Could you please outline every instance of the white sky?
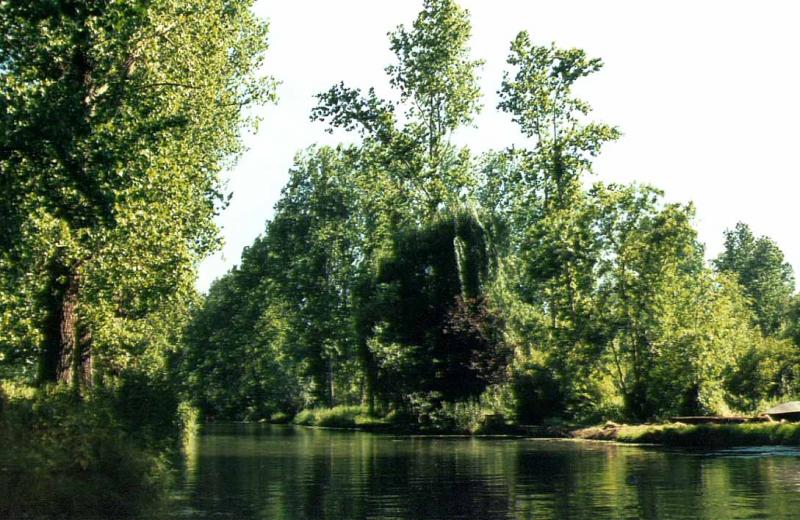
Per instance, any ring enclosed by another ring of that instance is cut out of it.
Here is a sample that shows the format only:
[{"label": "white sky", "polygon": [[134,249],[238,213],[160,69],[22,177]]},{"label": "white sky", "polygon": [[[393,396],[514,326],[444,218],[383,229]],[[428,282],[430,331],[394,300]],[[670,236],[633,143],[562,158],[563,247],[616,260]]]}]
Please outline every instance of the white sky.
[{"label": "white sky", "polygon": [[[472,56],[487,61],[481,72],[485,108],[476,122],[477,128],[461,132],[456,139],[478,152],[522,142],[515,125],[495,108],[509,43],[519,30],[527,29],[536,43],[584,48],[591,57],[602,57],[606,67],[582,83],[579,94],[593,105],[595,119],[618,125],[624,134],[620,142],[609,145],[595,164],[598,181],[650,183],[664,190],[669,201],[694,201],[697,209],[696,226],[711,258],[721,249],[723,231],[740,220],[776,241],[796,269],[800,269],[800,241],[797,237],[798,206],[798,122],[800,118],[800,29],[800,2],[772,0],[751,1],[711,0],[695,1],[461,0],[461,4],[471,11],[473,27]],[[261,109],[264,119],[258,135],[246,137],[249,150],[229,175],[229,188],[233,193],[232,203],[219,219],[225,240],[223,251],[201,263],[198,288],[205,291],[213,280],[239,262],[241,252],[262,230],[279,195],[296,152],[315,143],[334,144],[345,137],[323,133],[324,125],[309,122],[308,116],[315,103],[313,95],[340,81],[354,87],[376,86],[379,94],[388,94],[383,68],[392,61],[386,34],[400,23],[410,24],[421,7],[421,0],[260,0],[256,11],[271,22],[269,50],[265,72],[281,81],[278,104]]]}]

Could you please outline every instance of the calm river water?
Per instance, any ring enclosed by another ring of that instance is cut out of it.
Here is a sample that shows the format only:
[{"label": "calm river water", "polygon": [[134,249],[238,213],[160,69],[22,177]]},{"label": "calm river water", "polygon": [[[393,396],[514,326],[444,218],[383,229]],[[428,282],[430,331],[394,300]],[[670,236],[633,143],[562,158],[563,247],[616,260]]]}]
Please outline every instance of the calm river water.
[{"label": "calm river water", "polygon": [[545,519],[704,518],[717,520],[733,518],[800,518],[800,450],[784,448],[742,449],[700,453],[583,442],[537,440],[407,437],[264,425],[215,425],[206,428],[190,447],[168,518],[297,519]]}]

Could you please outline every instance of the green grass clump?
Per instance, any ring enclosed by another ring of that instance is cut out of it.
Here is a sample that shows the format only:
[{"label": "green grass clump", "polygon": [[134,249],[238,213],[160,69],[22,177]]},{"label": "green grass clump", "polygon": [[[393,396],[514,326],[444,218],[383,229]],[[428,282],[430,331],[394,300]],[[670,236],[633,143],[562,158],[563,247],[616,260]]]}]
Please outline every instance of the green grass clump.
[{"label": "green grass clump", "polygon": [[391,424],[390,418],[382,417],[378,417],[363,413],[355,416],[355,421],[356,425],[360,427],[362,426],[366,427],[385,426]]},{"label": "green grass clump", "polygon": [[330,409],[324,409],[320,410],[316,417],[316,425],[326,427],[356,427],[356,417],[362,414],[365,410],[360,406],[337,406]]},{"label": "green grass clump", "polygon": [[621,442],[638,443],[649,443],[673,446],[703,448],[715,448],[737,446],[779,445],[800,445],[800,423],[763,423],[686,425],[677,423],[657,425],[623,426],[618,433],[617,440]]},{"label": "green grass clump", "polygon": [[286,424],[290,422],[292,418],[288,413],[278,411],[280,412],[273,413],[269,418],[269,422],[273,424]]},{"label": "green grass clump", "polygon": [[353,428],[368,421],[365,407],[356,405],[341,405],[331,408],[317,408],[305,409],[299,412],[295,417],[293,423],[300,425],[326,427]]},{"label": "green grass clump", "polygon": [[298,425],[313,426],[315,421],[314,412],[315,409],[304,409],[296,414],[292,422]]}]

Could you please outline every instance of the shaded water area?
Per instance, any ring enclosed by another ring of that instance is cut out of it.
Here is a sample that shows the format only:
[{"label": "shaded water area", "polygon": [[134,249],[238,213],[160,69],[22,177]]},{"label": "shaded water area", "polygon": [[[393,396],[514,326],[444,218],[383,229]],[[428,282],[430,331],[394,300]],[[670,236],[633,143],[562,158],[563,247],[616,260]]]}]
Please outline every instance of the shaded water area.
[{"label": "shaded water area", "polygon": [[418,519],[709,518],[800,518],[800,450],[792,448],[753,448],[703,452],[692,452],[599,443],[545,440],[408,437],[266,425],[214,425],[206,428],[190,447],[167,518],[306,519]]}]

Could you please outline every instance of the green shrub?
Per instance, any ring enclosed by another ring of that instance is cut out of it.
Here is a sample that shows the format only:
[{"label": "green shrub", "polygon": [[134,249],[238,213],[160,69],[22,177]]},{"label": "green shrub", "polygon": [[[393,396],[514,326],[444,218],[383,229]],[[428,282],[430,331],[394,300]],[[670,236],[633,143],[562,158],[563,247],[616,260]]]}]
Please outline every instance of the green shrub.
[{"label": "green shrub", "polygon": [[166,456],[136,439],[122,429],[114,408],[114,402],[103,395],[90,395],[81,400],[70,390],[58,387],[36,390],[3,384],[3,391],[7,397],[0,423],[0,518],[30,517],[32,513],[42,517],[112,517],[141,516],[154,507],[165,497],[170,478]]},{"label": "green shrub", "polygon": [[413,393],[408,396],[409,408],[407,415],[398,419],[413,425],[420,430],[441,433],[479,434],[486,433],[499,433],[505,430],[505,418],[513,408],[513,395],[507,386],[492,385],[477,399],[453,402],[443,401],[437,393]]},{"label": "green shrub", "polygon": [[121,426],[128,434],[148,444],[153,444],[179,439],[191,422],[196,421],[197,417],[188,405],[182,405],[176,390],[165,375],[156,376],[136,371],[131,371],[118,378],[114,383],[101,390],[102,397],[110,401]]},{"label": "green shrub", "polygon": [[516,369],[512,381],[516,404],[515,414],[518,421],[522,424],[540,424],[544,419],[561,414],[566,406],[566,397],[563,392],[560,383],[554,376],[554,372],[546,366],[530,362]]},{"label": "green shrub", "polygon": [[431,425],[435,430],[447,432],[470,433],[477,432],[481,425],[483,415],[489,412],[481,407],[479,403],[475,402],[460,402],[452,403],[442,402],[440,407],[430,414],[431,421]]}]

